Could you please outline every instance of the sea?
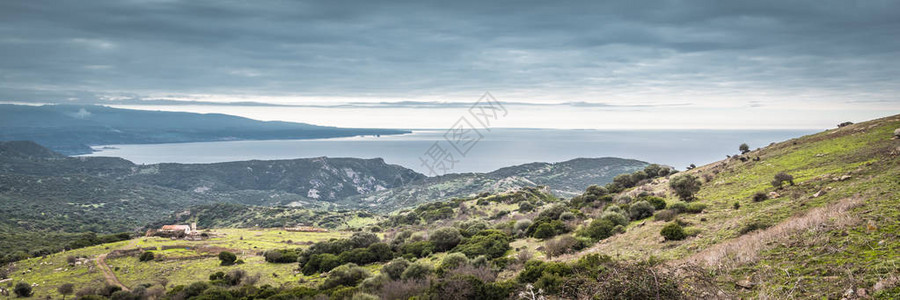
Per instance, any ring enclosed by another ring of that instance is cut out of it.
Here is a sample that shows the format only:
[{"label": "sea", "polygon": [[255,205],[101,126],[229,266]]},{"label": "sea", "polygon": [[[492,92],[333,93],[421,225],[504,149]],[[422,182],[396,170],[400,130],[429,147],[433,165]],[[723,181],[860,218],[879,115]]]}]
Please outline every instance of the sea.
[{"label": "sea", "polygon": [[457,134],[443,130],[413,130],[411,134],[301,140],[228,141],[162,144],[103,145],[94,147],[96,152],[84,156],[106,156],[121,157],[139,164],[170,163],[208,163],[249,160],[267,160],[324,157],[381,158],[386,162],[406,167],[427,175],[440,175],[450,173],[487,172],[504,167],[534,162],[558,162],[579,158],[620,157],[667,165],[683,171],[690,164],[702,165],[720,160],[737,153],[740,143],[747,143],[752,149],[813,133],[819,130],[582,130],[556,129],[515,129],[493,128],[488,131],[462,138]]}]

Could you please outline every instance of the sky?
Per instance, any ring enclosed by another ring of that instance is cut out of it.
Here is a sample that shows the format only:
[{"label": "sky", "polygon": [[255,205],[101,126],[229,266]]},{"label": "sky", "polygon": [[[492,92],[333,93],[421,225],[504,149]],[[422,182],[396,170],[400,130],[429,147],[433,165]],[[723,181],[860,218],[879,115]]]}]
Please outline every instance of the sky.
[{"label": "sky", "polygon": [[488,90],[510,113],[496,126],[541,128],[654,129],[679,128],[826,128],[843,121],[858,121],[900,113],[900,1],[340,1],[194,1],[160,0],[76,1],[0,0],[0,102],[98,104],[130,108],[229,113],[264,120],[284,120],[336,126],[400,128],[439,128],[449,126]]}]

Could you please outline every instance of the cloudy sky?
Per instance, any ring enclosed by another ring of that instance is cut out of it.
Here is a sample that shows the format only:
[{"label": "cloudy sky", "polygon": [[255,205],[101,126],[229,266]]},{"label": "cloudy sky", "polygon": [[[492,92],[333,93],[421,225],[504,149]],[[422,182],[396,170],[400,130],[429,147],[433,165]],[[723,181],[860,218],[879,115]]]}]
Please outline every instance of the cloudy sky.
[{"label": "cloudy sky", "polygon": [[[135,108],[234,113],[264,120],[286,120],[343,126],[426,128],[447,126],[486,90],[509,105],[510,116],[501,126],[569,128],[816,128],[900,113],[900,1],[489,1],[188,1],[166,0],[73,1],[8,0],[0,2],[0,101],[24,103],[101,103]],[[288,105],[292,107],[216,105],[227,102],[255,102]],[[169,101],[196,101],[180,106]]]}]

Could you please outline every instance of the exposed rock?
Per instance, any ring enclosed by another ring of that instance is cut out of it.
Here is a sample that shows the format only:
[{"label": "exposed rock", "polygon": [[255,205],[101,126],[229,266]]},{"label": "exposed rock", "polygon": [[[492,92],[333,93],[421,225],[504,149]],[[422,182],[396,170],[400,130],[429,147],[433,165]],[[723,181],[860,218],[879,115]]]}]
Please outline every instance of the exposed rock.
[{"label": "exposed rock", "polygon": [[857,296],[861,298],[867,298],[867,291],[865,289],[861,288],[856,291]]},{"label": "exposed rock", "polygon": [[812,196],[815,198],[819,197],[825,194],[826,193],[825,190],[821,190],[819,191]]},{"label": "exposed rock", "polygon": [[900,139],[900,128],[898,128],[894,130],[893,135],[893,139]]},{"label": "exposed rock", "polygon": [[743,279],[745,280],[741,280],[735,283],[736,286],[747,289],[751,289],[756,285],[748,279]]},{"label": "exposed rock", "polygon": [[850,175],[844,175],[839,178],[840,181],[844,181],[852,178],[852,176]]},{"label": "exposed rock", "polygon": [[776,192],[773,191],[768,194],[768,197],[771,199],[779,198],[780,196],[780,194]]}]

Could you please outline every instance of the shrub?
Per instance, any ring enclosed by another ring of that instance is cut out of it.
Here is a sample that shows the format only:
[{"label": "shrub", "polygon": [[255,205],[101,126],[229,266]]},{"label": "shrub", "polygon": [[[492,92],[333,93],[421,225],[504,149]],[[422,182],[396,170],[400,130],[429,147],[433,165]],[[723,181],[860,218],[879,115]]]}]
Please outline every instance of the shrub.
[{"label": "shrub", "polygon": [[272,263],[293,263],[298,261],[298,255],[295,250],[279,249],[277,250],[269,250],[264,253],[264,257],[265,261]]},{"label": "shrub", "polygon": [[540,239],[544,239],[552,237],[556,235],[556,231],[555,231],[553,226],[548,223],[541,223],[533,233],[533,237]]},{"label": "shrub", "polygon": [[374,233],[368,232],[356,232],[348,239],[353,248],[365,248],[372,244],[379,242],[380,240]]},{"label": "shrub", "polygon": [[568,209],[565,205],[561,204],[555,204],[550,207],[540,212],[537,218],[541,219],[542,218],[553,220],[559,219],[561,214],[568,211]]},{"label": "shrub", "polygon": [[458,229],[451,227],[444,227],[436,230],[432,233],[430,237],[430,241],[434,244],[435,251],[440,252],[446,251],[451,249],[458,245],[461,239],[461,236]]},{"label": "shrub", "polygon": [[595,241],[601,240],[607,238],[612,235],[614,227],[617,226],[613,222],[607,219],[602,218],[600,219],[595,219],[585,228],[581,230],[580,235],[587,237]]},{"label": "shrub", "polygon": [[757,220],[753,220],[745,224],[739,229],[739,233],[742,235],[746,234],[750,232],[758,230],[765,229],[771,226],[770,224]]},{"label": "shrub", "polygon": [[416,257],[425,257],[433,253],[434,249],[434,244],[429,241],[419,241],[405,244],[401,246],[401,252],[405,254],[410,254]]},{"label": "shrub", "polygon": [[688,174],[678,176],[671,179],[669,183],[670,188],[672,188],[676,195],[681,199],[685,201],[689,201],[694,199],[694,194],[700,189],[701,183],[699,179],[695,176]]},{"label": "shrub", "polygon": [[792,186],[794,185],[793,176],[785,173],[786,172],[780,172],[775,175],[774,176],[772,183],[771,183],[774,187],[779,188],[783,185],[784,182],[788,182]]},{"label": "shrub", "polygon": [[439,271],[444,272],[469,264],[469,259],[462,253],[455,252],[451,253],[444,257],[439,266]]},{"label": "shrub", "polygon": [[697,203],[691,203],[686,206],[684,212],[689,213],[701,213],[707,207],[705,204]]},{"label": "shrub", "polygon": [[32,289],[31,285],[25,282],[20,282],[15,285],[15,286],[13,290],[17,297],[30,297],[32,294]]},{"label": "shrub", "polygon": [[403,258],[396,258],[383,266],[381,270],[382,273],[387,275],[390,279],[395,280],[400,279],[402,274],[410,264],[409,261]]},{"label": "shrub", "polygon": [[237,258],[235,254],[227,251],[223,251],[218,254],[218,257],[220,261],[220,265],[225,266],[233,265]]},{"label": "shrub", "polygon": [[661,229],[660,234],[667,240],[681,240],[686,238],[686,234],[682,226],[676,222],[670,222]]},{"label": "shrub", "polygon": [[569,235],[563,235],[556,238],[549,240],[544,243],[545,253],[549,259],[550,258],[564,254],[569,252],[579,243],[573,236]]},{"label": "shrub", "polygon": [[737,210],[741,208],[740,202],[736,201],[733,204],[733,209]]},{"label": "shrub", "polygon": [[649,202],[645,201],[639,201],[630,206],[630,215],[633,220],[640,220],[652,216],[655,210],[653,206]]},{"label": "shrub", "polygon": [[759,202],[764,201],[768,199],[768,197],[765,193],[761,192],[756,192],[752,197],[752,201],[755,202]]},{"label": "shrub", "polygon": [[424,279],[433,272],[432,265],[421,262],[417,262],[410,265],[406,268],[401,275],[401,279],[410,279],[415,280]]},{"label": "shrub", "polygon": [[745,143],[741,143],[743,144],[739,145],[739,151],[742,153],[740,154],[745,154],[749,152],[750,152],[750,147]]},{"label": "shrub", "polygon": [[521,219],[516,221],[513,227],[515,232],[518,234],[520,233],[524,233],[533,223],[531,220],[527,219]]},{"label": "shrub", "polygon": [[361,281],[371,276],[368,270],[352,263],[348,263],[337,267],[330,271],[328,277],[322,285],[323,288],[328,289],[343,285],[344,286],[352,287]]},{"label": "shrub", "polygon": [[665,210],[657,211],[653,218],[658,221],[670,221],[674,219],[678,214],[678,211],[674,209],[667,209]]},{"label": "shrub", "polygon": [[563,221],[570,221],[575,219],[577,217],[571,212],[568,211],[561,214],[560,215],[559,219]]},{"label": "shrub", "polygon": [[340,259],[335,255],[328,253],[321,254],[315,254],[310,257],[303,266],[301,270],[304,275],[311,275],[317,272],[326,272],[340,265],[341,263]]},{"label": "shrub", "polygon": [[628,218],[626,218],[623,214],[612,211],[607,211],[603,213],[602,213],[600,217],[600,219],[608,220],[609,221],[614,225],[618,225],[627,226],[629,222]]},{"label": "shrub", "polygon": [[644,198],[645,201],[649,202],[653,206],[655,210],[661,210],[666,208],[667,204],[664,198],[653,196],[649,196]]},{"label": "shrub", "polygon": [[141,253],[141,255],[139,257],[139,261],[142,262],[150,261],[154,259],[154,253],[149,251],[148,251]]},{"label": "shrub", "polygon": [[687,207],[687,204],[683,202],[676,202],[669,206],[669,209],[678,212],[676,213],[681,213],[686,211]]},{"label": "shrub", "polygon": [[472,258],[482,255],[484,255],[491,259],[503,256],[510,248],[509,244],[510,240],[510,237],[502,232],[495,230],[483,230],[457,246],[456,250],[465,254],[469,257]]}]

